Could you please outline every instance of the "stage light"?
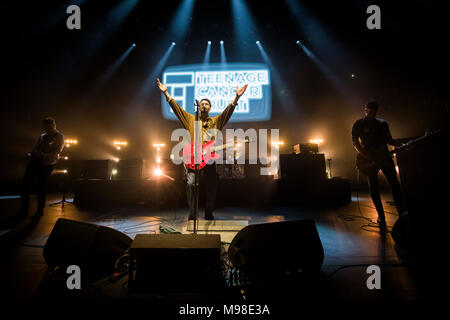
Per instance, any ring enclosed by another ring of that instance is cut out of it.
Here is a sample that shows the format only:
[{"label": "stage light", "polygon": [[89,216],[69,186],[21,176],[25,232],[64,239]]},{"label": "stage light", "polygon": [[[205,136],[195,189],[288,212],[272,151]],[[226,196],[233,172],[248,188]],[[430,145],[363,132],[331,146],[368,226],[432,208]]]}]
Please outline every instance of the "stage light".
[{"label": "stage light", "polygon": [[121,147],[120,146],[116,146],[117,151],[118,150],[121,150]]},{"label": "stage light", "polygon": [[134,43],[133,42],[132,47],[136,47],[136,44]]},{"label": "stage light", "polygon": [[54,175],[59,174],[68,174],[68,170],[66,169],[56,169],[52,171],[53,176]]},{"label": "stage light", "polygon": [[222,40],[221,39],[220,44],[224,44],[224,41]]},{"label": "stage light", "polygon": [[163,173],[161,169],[162,168],[157,167],[156,169],[155,167],[154,173],[155,175],[159,177],[159,176],[163,175]]},{"label": "stage light", "polygon": [[112,174],[113,176],[117,174],[118,172],[118,170],[116,169],[112,169]]},{"label": "stage light", "polygon": [[116,146],[127,146],[128,142],[124,140],[117,140],[112,143]]},{"label": "stage light", "polygon": [[65,160],[66,160],[70,159],[66,156],[62,158]]},{"label": "stage light", "polygon": [[74,145],[78,143],[78,140],[74,139],[71,139],[69,138],[65,140],[65,147],[71,147],[69,146],[73,144]]},{"label": "stage light", "polygon": [[280,146],[285,144],[284,143],[283,141],[274,141],[273,140],[272,145],[274,145],[276,149],[279,149]]},{"label": "stage light", "polygon": [[172,42],[172,46],[175,46],[177,44],[174,42]]},{"label": "stage light", "polygon": [[298,41],[297,39],[296,44],[300,45],[301,43],[299,39]]},{"label": "stage light", "polygon": [[355,78],[355,74],[351,74],[351,78]]},{"label": "stage light", "polygon": [[211,41],[208,41],[208,45],[211,45]]},{"label": "stage light", "polygon": [[324,142],[324,140],[320,138],[316,139],[310,139],[310,141],[308,142],[316,144],[320,144]]},{"label": "stage light", "polygon": [[256,41],[256,44],[260,44],[260,41]]},{"label": "stage light", "polygon": [[114,158],[113,161],[118,162],[121,160],[118,158]]},{"label": "stage light", "polygon": [[153,147],[163,147],[166,145],[163,143],[155,143],[154,142]]},{"label": "stage light", "polygon": [[161,158],[159,157],[157,157],[156,161],[158,162],[156,163],[161,163]]}]

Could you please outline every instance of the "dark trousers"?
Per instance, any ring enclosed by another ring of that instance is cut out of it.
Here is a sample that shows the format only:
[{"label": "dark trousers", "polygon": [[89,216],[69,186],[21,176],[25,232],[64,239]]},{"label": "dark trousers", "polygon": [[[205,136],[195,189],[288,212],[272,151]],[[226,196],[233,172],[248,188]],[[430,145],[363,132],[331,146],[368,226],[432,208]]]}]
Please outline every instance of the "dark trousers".
[{"label": "dark trousers", "polygon": [[[205,190],[206,203],[205,204],[205,217],[212,215],[214,209],[216,193],[218,180],[215,163],[210,165],[206,165],[200,172],[199,176],[200,184]],[[187,182],[187,200],[190,211],[190,217],[194,217],[195,203],[195,171],[190,169],[185,166],[185,171]]]},{"label": "dark trousers", "polygon": [[33,183],[36,179],[37,185],[36,193],[37,197],[37,210],[42,212],[45,206],[46,194],[46,183],[54,167],[53,165],[42,165],[40,162],[31,160],[28,164],[22,181],[21,200],[21,212],[28,215],[29,209],[29,198],[31,191]]},{"label": "dark trousers", "polygon": [[[392,190],[393,198],[395,202],[397,210],[399,215],[403,214],[405,211],[401,188],[398,180],[396,171],[394,165],[390,165],[381,168],[381,169],[387,180]],[[385,219],[384,211],[379,191],[378,175],[368,176],[368,182],[371,196],[374,204],[378,213],[378,217],[381,221]]]}]

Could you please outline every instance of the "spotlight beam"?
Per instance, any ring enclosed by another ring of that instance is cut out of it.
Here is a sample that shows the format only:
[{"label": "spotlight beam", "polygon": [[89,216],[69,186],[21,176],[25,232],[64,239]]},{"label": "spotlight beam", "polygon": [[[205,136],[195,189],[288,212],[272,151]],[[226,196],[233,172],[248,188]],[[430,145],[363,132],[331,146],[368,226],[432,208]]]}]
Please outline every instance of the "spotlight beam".
[{"label": "spotlight beam", "polygon": [[81,53],[84,58],[84,60],[88,60],[95,52],[99,48],[103,45],[103,44],[126,18],[131,12],[137,4],[139,0],[123,0],[118,4],[109,12],[105,18],[100,20],[92,29],[88,35],[84,40],[80,47],[82,49]]},{"label": "spotlight beam", "polygon": [[108,81],[119,68],[128,56],[133,50],[136,46],[134,43],[114,62],[115,63],[108,68],[108,69],[99,80],[99,84],[97,84],[101,87]]},{"label": "spotlight beam", "polygon": [[290,92],[289,88],[276,68],[273,64],[270,58],[264,49],[260,41],[256,41],[256,44],[264,61],[270,68],[271,74],[274,80],[274,87],[277,87],[276,93],[280,100],[282,101],[283,107],[287,108],[289,112],[297,112],[297,108],[293,108],[293,102],[294,100]]},{"label": "spotlight beam", "polygon": [[[261,39],[259,35],[258,29],[255,23],[251,13],[247,6],[246,2],[243,0],[232,0],[232,8],[234,28],[234,32],[238,41],[240,45],[250,45],[256,40],[251,38],[255,37]],[[246,59],[250,58],[250,52],[249,48],[242,48],[237,47],[236,50],[238,50],[239,54],[242,58]]]},{"label": "spotlight beam", "polygon": [[203,64],[206,65],[210,63],[210,55],[211,47],[211,43],[209,40],[206,48],[205,55],[203,60]]},{"label": "spotlight beam", "polygon": [[327,64],[330,65],[340,73],[344,73],[348,72],[347,70],[352,69],[352,65],[355,60],[347,49],[337,41],[332,32],[326,28],[326,25],[313,15],[300,1],[292,0],[285,0],[291,14],[295,19],[298,25],[299,30],[310,40],[310,47],[322,60],[326,59]]},{"label": "spotlight beam", "polygon": [[145,101],[146,96],[150,93],[151,88],[155,87],[155,80],[162,71],[168,60],[176,44],[175,42],[172,42],[167,49],[162,57],[156,65],[152,70],[142,86],[139,91],[136,98],[135,103],[140,107]]},{"label": "spotlight beam", "polygon": [[220,61],[223,65],[224,64],[227,62],[224,46],[224,42],[222,41],[220,41]]},{"label": "spotlight beam", "polygon": [[155,80],[160,75],[164,67],[167,63],[176,43],[175,41],[182,41],[189,30],[189,26],[194,5],[194,0],[183,0],[176,10],[171,20],[172,22],[167,33],[163,38],[160,51],[162,51],[166,44],[171,42],[171,44],[157,64],[148,72],[148,76],[139,90],[133,103],[139,108],[143,107],[145,104],[145,99],[152,89],[156,91]]},{"label": "spotlight beam", "polygon": [[178,8],[173,18],[170,30],[171,32],[171,36],[177,39],[184,37],[189,28],[189,26],[191,19],[190,19],[194,4],[194,0],[184,0]]},{"label": "spotlight beam", "polygon": [[338,89],[340,93],[347,97],[351,96],[353,94],[346,87],[334,72],[308,49],[304,44],[297,40],[297,44],[303,51],[313,62],[322,73],[325,77],[328,80],[334,85],[336,89]]}]

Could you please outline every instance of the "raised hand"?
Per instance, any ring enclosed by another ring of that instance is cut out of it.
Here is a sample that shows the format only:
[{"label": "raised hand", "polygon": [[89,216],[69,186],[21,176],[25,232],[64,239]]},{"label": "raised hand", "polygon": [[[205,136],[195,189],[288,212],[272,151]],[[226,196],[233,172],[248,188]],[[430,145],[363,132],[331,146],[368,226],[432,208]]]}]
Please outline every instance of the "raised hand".
[{"label": "raised hand", "polygon": [[163,84],[160,80],[161,79],[157,78],[157,85],[158,87],[163,93],[167,91],[167,85]]},{"label": "raised hand", "polygon": [[249,84],[245,84],[242,88],[239,89],[239,87],[236,88],[236,95],[237,97],[241,97],[244,93],[245,92],[248,85]]}]

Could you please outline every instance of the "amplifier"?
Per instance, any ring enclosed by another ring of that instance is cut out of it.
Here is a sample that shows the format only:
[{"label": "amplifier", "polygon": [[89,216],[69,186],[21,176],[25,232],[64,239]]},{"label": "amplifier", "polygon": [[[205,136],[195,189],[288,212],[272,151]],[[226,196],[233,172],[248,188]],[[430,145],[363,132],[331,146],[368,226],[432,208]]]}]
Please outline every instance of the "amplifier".
[{"label": "amplifier", "polygon": [[322,180],[326,179],[326,170],[325,159],[324,154],[302,153],[298,154],[280,154],[280,163],[281,179],[291,179],[307,181],[313,181]]},{"label": "amplifier", "polygon": [[142,178],[143,166],[143,160],[141,159],[132,159],[130,160],[121,160],[117,163],[116,168],[117,166],[117,179],[140,179]]},{"label": "amplifier", "polygon": [[83,163],[82,175],[82,179],[86,180],[93,179],[109,180],[111,177],[113,166],[111,160],[85,160]]}]

